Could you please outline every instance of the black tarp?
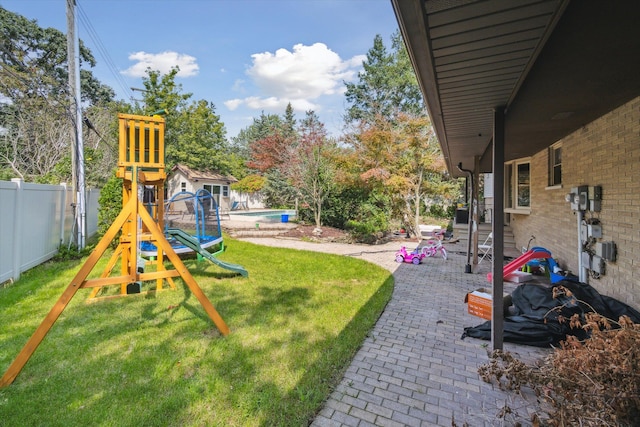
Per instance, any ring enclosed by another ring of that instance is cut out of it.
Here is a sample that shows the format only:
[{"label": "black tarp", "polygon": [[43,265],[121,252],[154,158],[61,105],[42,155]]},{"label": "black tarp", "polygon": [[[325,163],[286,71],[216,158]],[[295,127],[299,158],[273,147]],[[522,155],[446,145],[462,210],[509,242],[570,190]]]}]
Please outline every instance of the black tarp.
[{"label": "black tarp", "polygon": [[[568,321],[576,313],[584,319],[585,313],[594,311],[609,319],[618,320],[620,316],[626,315],[635,323],[640,323],[640,312],[625,304],[613,298],[599,294],[594,288],[587,284],[571,280],[563,280],[549,287],[535,284],[523,284],[517,287],[512,294],[512,314],[504,317],[504,341],[540,347],[548,347],[556,344],[565,339],[567,335],[574,335],[580,339],[588,338],[588,333],[580,328],[571,328]],[[477,326],[465,328],[462,338],[470,337],[491,340],[491,321],[487,321]],[[558,287],[564,287],[570,291],[570,295]],[[568,320],[562,322],[558,321],[560,316]],[[557,295],[554,299],[554,290]]]}]

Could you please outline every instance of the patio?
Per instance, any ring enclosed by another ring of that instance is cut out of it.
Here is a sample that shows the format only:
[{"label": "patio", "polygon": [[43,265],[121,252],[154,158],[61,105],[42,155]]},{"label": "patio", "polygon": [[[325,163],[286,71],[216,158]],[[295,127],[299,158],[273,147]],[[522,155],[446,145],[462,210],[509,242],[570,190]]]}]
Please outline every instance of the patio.
[{"label": "patio", "polygon": [[[446,244],[450,257],[446,262],[440,258],[426,258],[421,265],[397,264],[393,257],[400,244],[396,242],[375,246],[317,243],[275,238],[247,238],[251,243],[333,253],[361,258],[382,266],[392,272],[395,278],[395,290],[392,298],[376,325],[355,356],[343,379],[313,422],[312,426],[459,426],[532,425],[531,413],[539,412],[534,394],[519,396],[513,393],[504,392],[482,380],[477,373],[478,367],[488,361],[489,342],[471,338],[461,339],[464,327],[477,325],[485,321],[468,313],[464,298],[467,292],[487,285],[486,274],[490,268],[490,263],[483,263],[476,274],[464,274],[466,261],[465,248],[459,244]],[[504,348],[529,364],[547,354],[551,350],[505,343]],[[505,289],[508,291],[516,285],[505,282]]]}]

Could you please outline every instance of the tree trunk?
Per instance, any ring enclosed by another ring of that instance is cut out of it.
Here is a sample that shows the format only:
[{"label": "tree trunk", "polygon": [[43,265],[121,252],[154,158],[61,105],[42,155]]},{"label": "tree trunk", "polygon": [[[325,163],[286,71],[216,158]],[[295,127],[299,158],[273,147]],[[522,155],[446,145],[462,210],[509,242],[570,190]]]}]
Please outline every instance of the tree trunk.
[{"label": "tree trunk", "polygon": [[415,211],[414,224],[414,228],[416,235],[416,237],[420,237],[420,232],[419,228],[420,220],[420,210],[421,192],[421,188],[423,177],[423,172],[421,168],[418,174],[418,180],[415,189],[414,200],[415,198]]}]

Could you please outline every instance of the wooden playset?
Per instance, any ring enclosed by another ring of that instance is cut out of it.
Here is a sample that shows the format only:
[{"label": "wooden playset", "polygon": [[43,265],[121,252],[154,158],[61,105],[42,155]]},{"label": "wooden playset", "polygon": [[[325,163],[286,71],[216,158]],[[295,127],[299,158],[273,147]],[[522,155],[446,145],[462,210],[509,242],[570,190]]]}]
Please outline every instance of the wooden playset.
[{"label": "wooden playset", "polygon": [[[119,296],[139,291],[143,282],[155,282],[155,291],[162,290],[165,279],[171,288],[175,288],[173,277],[181,277],[223,336],[229,334],[229,328],[198,285],[165,236],[163,220],[164,215],[165,151],[164,141],[165,121],[161,116],[144,116],[119,114],[119,155],[117,176],[123,180],[123,206],[120,213],[61,296],[4,374],[0,380],[0,388],[11,384],[27,362],[58,318],[79,289],[93,288],[89,298],[97,298],[100,289],[109,286],[120,286]],[[113,241],[119,238],[119,242],[100,277],[91,279],[87,278]],[[146,261],[140,258],[138,246],[141,241],[150,241],[159,248],[155,261]],[[152,191],[157,201],[151,210],[143,204],[143,191]],[[145,272],[145,265],[155,264],[155,271]],[[172,265],[173,269],[165,267],[165,256]],[[120,260],[120,273],[112,273]]]}]

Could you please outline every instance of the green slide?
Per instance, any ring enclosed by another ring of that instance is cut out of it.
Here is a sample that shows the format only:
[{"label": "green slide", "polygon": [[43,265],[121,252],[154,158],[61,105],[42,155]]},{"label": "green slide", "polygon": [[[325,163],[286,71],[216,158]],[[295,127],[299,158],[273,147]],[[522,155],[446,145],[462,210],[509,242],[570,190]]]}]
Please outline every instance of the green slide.
[{"label": "green slide", "polygon": [[198,239],[195,238],[181,229],[171,228],[167,229],[167,233],[186,246],[199,254],[213,263],[223,268],[239,273],[244,277],[248,277],[248,271],[240,265],[225,262],[218,259],[206,250],[201,247]]}]

